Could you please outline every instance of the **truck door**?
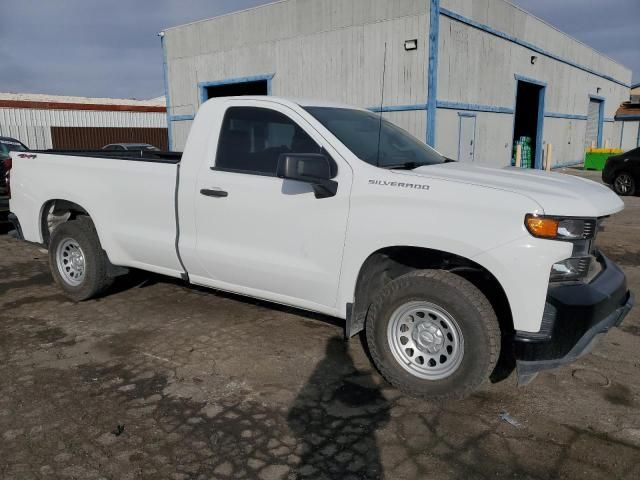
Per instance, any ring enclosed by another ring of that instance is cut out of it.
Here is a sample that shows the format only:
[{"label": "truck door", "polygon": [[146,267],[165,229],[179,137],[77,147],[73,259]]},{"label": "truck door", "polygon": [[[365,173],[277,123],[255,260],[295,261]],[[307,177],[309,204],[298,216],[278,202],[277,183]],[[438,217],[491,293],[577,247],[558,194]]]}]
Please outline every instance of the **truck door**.
[{"label": "truck door", "polygon": [[325,153],[334,158],[338,153],[321,148],[323,140],[310,124],[292,109],[273,103],[267,108],[245,101],[236,101],[224,111],[215,157],[204,163],[196,181],[195,202],[196,247],[197,263],[188,267],[192,282],[284,303],[327,312],[335,306],[347,221],[352,172],[346,162],[335,162],[338,190],[336,196],[317,199],[311,185],[276,177],[276,167],[281,153]]}]

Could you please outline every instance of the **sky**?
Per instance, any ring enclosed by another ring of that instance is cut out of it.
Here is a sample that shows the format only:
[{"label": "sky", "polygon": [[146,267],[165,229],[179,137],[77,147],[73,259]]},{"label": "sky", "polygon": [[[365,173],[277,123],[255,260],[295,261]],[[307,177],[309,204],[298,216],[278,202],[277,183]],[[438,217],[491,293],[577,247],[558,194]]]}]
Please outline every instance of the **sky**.
[{"label": "sky", "polygon": [[[67,95],[147,99],[164,94],[161,46],[157,33],[166,28],[269,2],[262,0],[0,0],[0,92],[43,93]],[[633,83],[640,81],[640,0],[513,0],[516,4],[628,67],[634,71]]]}]

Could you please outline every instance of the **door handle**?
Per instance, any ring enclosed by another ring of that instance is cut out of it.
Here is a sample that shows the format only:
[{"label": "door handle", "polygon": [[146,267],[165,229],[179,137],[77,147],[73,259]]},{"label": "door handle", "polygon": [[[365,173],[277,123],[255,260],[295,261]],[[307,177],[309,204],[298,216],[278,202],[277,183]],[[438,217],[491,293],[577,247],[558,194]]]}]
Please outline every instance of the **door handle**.
[{"label": "door handle", "polygon": [[228,196],[228,192],[223,190],[217,189],[201,189],[200,192],[203,195],[213,197],[226,197]]}]

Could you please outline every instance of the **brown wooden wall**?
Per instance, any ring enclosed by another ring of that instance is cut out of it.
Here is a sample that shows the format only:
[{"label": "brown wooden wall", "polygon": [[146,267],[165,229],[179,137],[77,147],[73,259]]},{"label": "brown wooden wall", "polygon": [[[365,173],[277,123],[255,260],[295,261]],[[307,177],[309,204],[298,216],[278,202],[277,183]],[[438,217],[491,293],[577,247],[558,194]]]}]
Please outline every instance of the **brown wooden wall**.
[{"label": "brown wooden wall", "polygon": [[115,143],[147,143],[155,146],[162,150],[168,150],[168,132],[166,128],[122,128],[100,127],[51,127],[52,143],[53,149],[84,149],[88,150],[95,149],[100,149],[108,144]]}]

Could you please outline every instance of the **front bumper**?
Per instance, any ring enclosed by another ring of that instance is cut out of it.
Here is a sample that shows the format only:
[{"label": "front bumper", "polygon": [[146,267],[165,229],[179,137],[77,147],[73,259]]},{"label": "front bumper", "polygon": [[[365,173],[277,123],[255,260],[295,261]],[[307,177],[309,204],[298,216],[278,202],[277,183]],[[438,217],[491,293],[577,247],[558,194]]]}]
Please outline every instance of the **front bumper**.
[{"label": "front bumper", "polygon": [[583,355],[589,353],[599,338],[612,327],[619,326],[634,304],[633,294],[628,290],[625,276],[619,266],[600,254],[598,259],[604,269],[589,283],[554,286],[549,288],[542,329],[538,333],[516,332],[514,340],[516,362],[519,384],[528,384],[539,371],[555,368],[573,362]]}]

